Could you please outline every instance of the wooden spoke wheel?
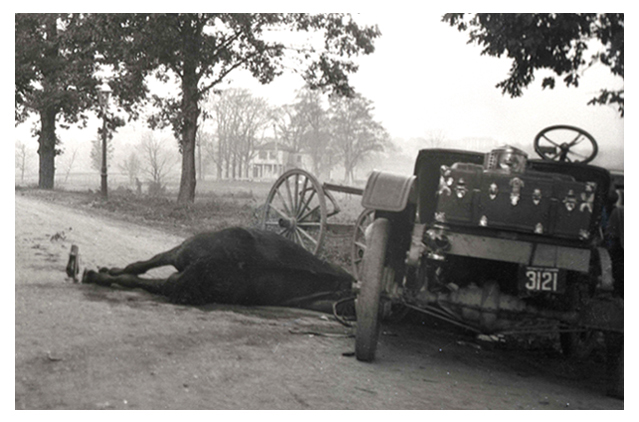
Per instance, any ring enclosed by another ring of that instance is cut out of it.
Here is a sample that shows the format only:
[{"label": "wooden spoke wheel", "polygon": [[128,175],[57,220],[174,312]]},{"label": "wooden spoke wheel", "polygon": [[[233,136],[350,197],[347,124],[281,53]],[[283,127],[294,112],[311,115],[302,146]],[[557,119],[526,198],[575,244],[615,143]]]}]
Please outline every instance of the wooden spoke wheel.
[{"label": "wooden spoke wheel", "polygon": [[260,225],[262,229],[273,231],[289,239],[302,246],[313,254],[317,254],[321,249],[327,229],[327,209],[325,195],[322,187],[315,177],[302,169],[293,169],[286,172],[279,177],[269,192],[262,214]]},{"label": "wooden spoke wheel", "polygon": [[355,224],[353,236],[351,244],[351,261],[353,274],[358,280],[364,255],[366,248],[366,230],[374,220],[374,210],[370,209],[365,209],[359,216]]}]

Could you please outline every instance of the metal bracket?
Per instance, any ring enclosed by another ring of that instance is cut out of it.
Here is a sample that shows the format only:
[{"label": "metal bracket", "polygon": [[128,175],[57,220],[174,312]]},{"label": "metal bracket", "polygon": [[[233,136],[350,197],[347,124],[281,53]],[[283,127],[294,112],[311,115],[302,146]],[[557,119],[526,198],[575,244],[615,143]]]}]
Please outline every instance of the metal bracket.
[{"label": "metal bracket", "polygon": [[411,240],[411,244],[410,248],[407,253],[406,262],[405,260],[406,265],[414,267],[418,267],[420,264],[420,259],[426,248],[423,242],[425,229],[426,229],[426,224],[415,224],[412,231]]}]

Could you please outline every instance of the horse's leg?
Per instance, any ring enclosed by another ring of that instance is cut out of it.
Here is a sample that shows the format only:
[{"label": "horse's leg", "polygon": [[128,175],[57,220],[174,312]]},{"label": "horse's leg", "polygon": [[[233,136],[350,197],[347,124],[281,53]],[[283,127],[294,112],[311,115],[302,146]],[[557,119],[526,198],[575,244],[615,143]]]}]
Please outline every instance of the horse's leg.
[{"label": "horse's leg", "polygon": [[109,286],[113,284],[117,284],[123,287],[133,289],[137,288],[142,289],[154,294],[165,294],[165,286],[179,277],[180,273],[175,273],[167,278],[158,279],[144,278],[131,274],[112,275],[107,272],[97,272],[92,270],[88,270],[83,274],[82,281],[83,284],[95,284],[105,286]]},{"label": "horse's leg", "polygon": [[170,250],[160,253],[145,261],[140,261],[127,265],[124,269],[116,268],[112,268],[108,270],[108,273],[113,276],[117,276],[127,274],[135,275],[144,273],[151,269],[163,266],[170,265],[175,266],[176,258],[180,245]]}]

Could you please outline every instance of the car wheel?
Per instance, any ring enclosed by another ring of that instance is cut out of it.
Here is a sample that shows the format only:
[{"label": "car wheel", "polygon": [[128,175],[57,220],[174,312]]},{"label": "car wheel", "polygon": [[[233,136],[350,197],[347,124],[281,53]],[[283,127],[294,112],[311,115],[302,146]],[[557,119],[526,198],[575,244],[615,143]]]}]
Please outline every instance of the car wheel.
[{"label": "car wheel", "polygon": [[381,218],[375,220],[372,224],[372,230],[363,259],[360,277],[361,286],[356,302],[357,327],[356,332],[356,358],[361,361],[369,362],[374,359],[377,346],[382,315],[382,306],[380,306],[381,295],[383,290],[384,270],[385,257],[390,230],[390,224],[387,219]]}]

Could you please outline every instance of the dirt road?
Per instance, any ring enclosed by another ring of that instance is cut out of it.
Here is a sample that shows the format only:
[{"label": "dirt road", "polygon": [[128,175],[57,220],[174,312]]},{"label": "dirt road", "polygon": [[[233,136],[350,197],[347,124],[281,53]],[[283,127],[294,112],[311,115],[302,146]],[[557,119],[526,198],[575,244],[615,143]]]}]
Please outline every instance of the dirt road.
[{"label": "dirt road", "polygon": [[21,196],[16,192],[15,263],[15,409],[624,409],[624,401],[606,397],[602,362],[569,363],[556,353],[518,348],[503,349],[476,344],[472,338],[426,322],[385,326],[375,364],[359,363],[352,355],[354,344],[351,330],[333,321],[329,316],[309,311],[278,308],[250,308],[227,306],[186,307],[173,305],[146,293],[76,284],[67,279],[64,270],[71,244],[79,245],[82,267],[118,266],[147,257],[180,243],[181,239],[156,230]]}]

